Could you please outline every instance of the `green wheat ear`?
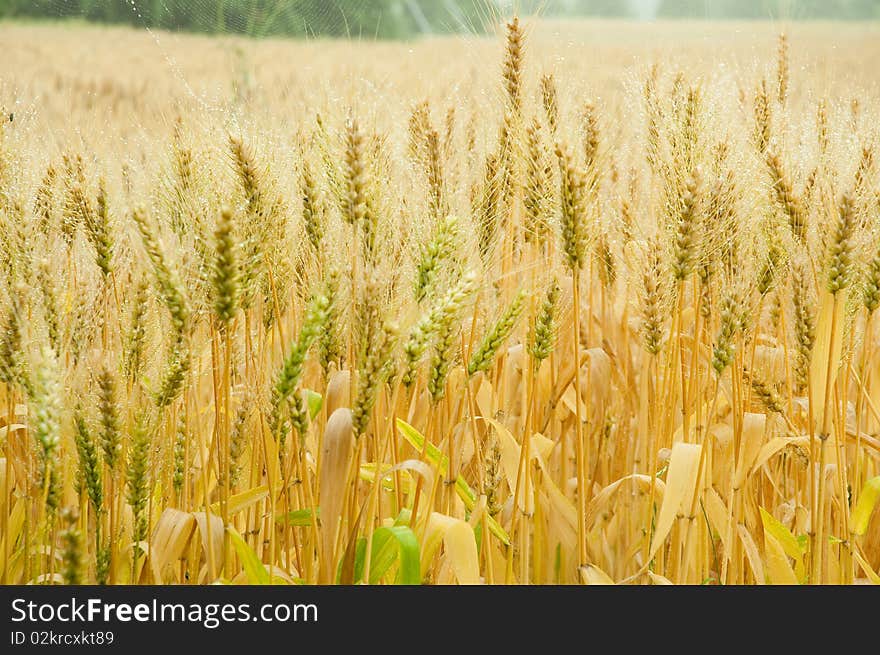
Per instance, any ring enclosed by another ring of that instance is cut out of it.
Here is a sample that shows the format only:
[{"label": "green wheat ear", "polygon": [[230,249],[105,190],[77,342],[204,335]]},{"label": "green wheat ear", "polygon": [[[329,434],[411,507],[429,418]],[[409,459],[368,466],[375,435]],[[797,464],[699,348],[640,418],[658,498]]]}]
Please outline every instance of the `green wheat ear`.
[{"label": "green wheat ear", "polygon": [[508,338],[514,329],[525,307],[526,291],[520,290],[488,333],[483,338],[478,347],[471,356],[467,368],[468,375],[472,376],[478,372],[487,370],[493,363],[499,349]]},{"label": "green wheat ear", "polygon": [[285,359],[272,388],[268,421],[271,432],[283,444],[286,438],[286,427],[284,412],[302,377],[308,351],[326,325],[329,303],[328,297],[316,294],[311,300],[298,338],[294,343]]},{"label": "green wheat ear", "polygon": [[540,362],[548,358],[555,348],[556,340],[558,305],[560,290],[557,280],[553,279],[549,285],[537,315],[529,340],[529,350],[532,356],[536,361]]},{"label": "green wheat ear", "polygon": [[141,414],[136,417],[130,436],[130,445],[126,473],[126,499],[131,507],[134,518],[134,524],[132,530],[132,539],[135,545],[146,538],[148,527],[146,511],[148,498],[149,486],[151,431],[145,416]]},{"label": "green wheat ear", "polygon": [[[876,579],[880,490],[877,463],[880,276],[880,191],[871,62],[864,55],[865,25],[802,29],[767,40],[758,66],[733,66],[746,41],[730,38],[711,59],[689,38],[671,44],[667,57],[634,73],[626,62],[647,49],[630,27],[602,23],[606,36],[584,49],[567,43],[589,26],[504,17],[493,41],[476,39],[470,60],[450,40],[429,36],[412,43],[295,44],[281,39],[233,44],[232,106],[225,106],[223,46],[207,37],[174,36],[173,55],[185,53],[205,82],[187,94],[154,82],[166,63],[128,31],[73,27],[2,24],[16,105],[0,113],[0,584],[471,584],[860,583]],[[284,32],[297,10],[262,13],[261,6],[243,12]],[[367,6],[362,0],[304,1],[285,6]],[[850,72],[825,85],[813,49],[829,68]],[[0,2],[26,12],[45,11],[50,2]],[[657,22],[651,34],[672,41],[676,34]],[[232,17],[231,2],[219,4],[219,26]],[[288,65],[312,50],[311,67]],[[384,14],[379,31],[404,23]],[[95,2],[65,1],[81,10]]]},{"label": "green wheat ear", "polygon": [[225,207],[220,214],[215,232],[215,253],[214,270],[212,279],[214,291],[214,308],[216,317],[219,323],[225,328],[234,319],[238,306],[238,273],[234,235],[235,228],[232,211]]}]

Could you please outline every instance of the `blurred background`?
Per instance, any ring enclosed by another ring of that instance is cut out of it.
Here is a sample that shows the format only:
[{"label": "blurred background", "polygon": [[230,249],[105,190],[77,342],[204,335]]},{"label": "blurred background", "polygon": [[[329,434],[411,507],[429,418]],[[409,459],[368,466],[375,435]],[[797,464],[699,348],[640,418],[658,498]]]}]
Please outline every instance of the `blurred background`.
[{"label": "blurred background", "polygon": [[876,0],[0,0],[0,19],[35,20],[76,20],[134,25],[144,27],[210,33],[234,33],[252,36],[283,36],[302,37],[343,36],[365,38],[403,39],[430,34],[480,32],[502,15],[515,10],[522,14],[539,13],[548,17],[611,17],[647,21],[658,19],[808,20],[813,19],[853,20],[880,19],[880,1]]},{"label": "blurred background", "polygon": [[848,98],[854,86],[880,89],[880,72],[873,63],[880,60],[880,0],[383,0],[0,0],[0,109],[15,114],[17,129],[31,139],[46,139],[49,152],[88,132],[90,145],[104,135],[132,157],[139,150],[130,139],[144,139],[143,151],[149,151],[155,134],[166,134],[176,115],[204,116],[206,123],[300,124],[317,110],[336,116],[339,107],[358,105],[375,128],[392,131],[408,121],[413,102],[429,100],[436,108],[458,103],[461,113],[485,118],[497,112],[504,19],[517,11],[524,19],[528,45],[526,84],[536,90],[541,75],[552,71],[571,96],[596,98],[616,125],[642,121],[637,114],[646,68],[655,63],[705,79],[726,101],[746,105],[756,83],[776,59],[778,34],[785,32],[790,38],[792,69],[811,80],[828,97]]}]

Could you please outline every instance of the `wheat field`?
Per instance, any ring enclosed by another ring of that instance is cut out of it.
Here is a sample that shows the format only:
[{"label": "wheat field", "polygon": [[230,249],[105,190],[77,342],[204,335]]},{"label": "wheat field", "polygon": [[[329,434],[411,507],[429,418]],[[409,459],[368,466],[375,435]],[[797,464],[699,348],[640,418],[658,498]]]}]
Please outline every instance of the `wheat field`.
[{"label": "wheat field", "polygon": [[552,21],[503,20],[489,36],[427,38],[411,42],[246,40],[79,26],[0,24],[0,241],[0,584],[880,584],[880,274],[880,182],[876,154],[880,41],[875,24]]}]

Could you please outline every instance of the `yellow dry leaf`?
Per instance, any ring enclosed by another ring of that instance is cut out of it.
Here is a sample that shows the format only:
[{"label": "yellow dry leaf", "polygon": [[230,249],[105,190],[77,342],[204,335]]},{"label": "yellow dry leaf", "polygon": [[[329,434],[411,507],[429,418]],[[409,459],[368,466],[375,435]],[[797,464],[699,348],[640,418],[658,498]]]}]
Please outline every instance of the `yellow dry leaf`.
[{"label": "yellow dry leaf", "polygon": [[[495,430],[498,437],[502,469],[511,491],[516,490],[516,484],[519,473],[522,448],[507,428],[493,419],[483,417],[483,420]],[[555,443],[537,433],[530,438],[530,459],[537,458],[543,463],[549,455]],[[534,510],[534,491],[526,500],[525,493],[525,487],[521,481],[517,502],[519,508],[531,514]]]},{"label": "yellow dry leaf", "polygon": [[[435,512],[430,517],[426,530],[423,548],[423,567],[428,562],[441,537],[445,551],[446,559],[453,572],[458,583],[462,585],[477,585],[482,583],[479,573],[479,560],[474,529],[466,521]],[[427,554],[428,544],[433,545],[431,551]]]},{"label": "yellow dry leaf", "polygon": [[[577,393],[576,395],[574,384],[570,384],[565,390],[562,396],[562,403],[558,406],[567,408],[574,415],[576,411],[576,403]],[[586,406],[581,399],[580,403],[581,417],[586,416],[587,412]]]},{"label": "yellow dry leaf", "polygon": [[[592,525],[599,511],[605,509],[611,499],[622,484],[628,481],[635,481],[641,486],[650,490],[652,476],[641,474],[632,474],[617,480],[604,488],[591,499],[586,511],[586,524],[588,528]],[[658,478],[655,478],[655,500],[659,502],[663,499],[665,493],[666,487],[665,483]]]},{"label": "yellow dry leaf", "polygon": [[[414,472],[423,478],[424,488],[432,489],[434,482],[434,469],[426,463],[420,460],[410,459],[389,468],[383,475],[383,479],[393,479],[393,475],[399,471],[405,473],[405,478],[410,480],[414,479],[410,472]],[[402,484],[405,479],[402,478]]]},{"label": "yellow dry leaf", "polygon": [[332,575],[330,568],[333,557],[333,550],[345,498],[345,491],[348,481],[348,470],[353,441],[352,412],[347,408],[339,408],[331,415],[325,428],[322,451],[319,493],[319,504],[321,508],[322,538],[321,577],[323,582],[329,582]]},{"label": "yellow dry leaf", "polygon": [[614,581],[601,569],[597,566],[593,565],[586,565],[579,568],[579,571],[582,582],[586,585],[615,585]]},{"label": "yellow dry leaf", "polygon": [[761,449],[756,457],[751,469],[752,474],[759,469],[771,459],[775,455],[788,446],[793,445],[805,447],[809,445],[809,436],[799,436],[797,437],[776,437],[768,441]]},{"label": "yellow dry leaf", "polygon": [[152,547],[149,558],[149,564],[156,583],[162,584],[166,567],[181,559],[189,544],[196,528],[196,520],[193,514],[185,512],[172,508],[166,508],[161,514],[153,532],[150,542]]},{"label": "yellow dry leaf", "polygon": [[767,571],[767,575],[771,584],[778,585],[798,585],[798,580],[788,560],[788,558],[781,544],[771,532],[765,529],[764,534],[766,567]]},{"label": "yellow dry leaf", "polygon": [[870,519],[877,505],[880,504],[880,475],[867,481],[860,495],[855,509],[852,514],[852,532],[856,535],[862,536],[866,533],[869,525]]},{"label": "yellow dry leaf", "polygon": [[[393,474],[391,465],[387,464],[382,464],[380,476],[383,491],[394,491],[395,487],[395,476]],[[360,465],[359,474],[360,479],[372,484],[376,478],[376,465],[373,461]],[[410,493],[414,488],[412,485],[413,477],[408,473],[403,470],[400,474],[400,483],[401,491],[405,494]]]},{"label": "yellow dry leaf", "polygon": [[763,508],[759,508],[762,522],[765,532],[770,532],[779,543],[788,557],[795,559],[801,558],[802,551],[796,537],[779,521]]},{"label": "yellow dry leaf", "polygon": [[742,525],[737,525],[737,531],[745,551],[756,581],[758,585],[765,585],[765,576],[763,564],[761,560],[758,548],[746,527]]},{"label": "yellow dry leaf", "polygon": [[[216,579],[219,574],[222,562],[223,543],[225,531],[222,519],[215,514],[209,514],[210,522],[205,512],[194,512],[192,515],[199,529],[206,564],[204,572],[210,580]],[[208,554],[213,552],[214,568],[209,570],[211,556]],[[125,573],[125,567],[121,566],[121,571]]]},{"label": "yellow dry leaf", "polygon": [[543,505],[542,513],[547,517],[548,525],[548,535],[552,535],[550,541],[553,545],[560,544],[563,550],[570,551],[577,547],[577,515],[574,506],[550,480],[545,476],[542,481],[543,487],[539,496]]},{"label": "yellow dry leaf", "polygon": [[679,512],[686,505],[685,511],[689,511],[690,505],[699,475],[699,465],[701,445],[680,442],[673,445],[666,480],[666,489],[658,517],[651,547],[649,559],[652,559],[668,535]]},{"label": "yellow dry leaf", "polygon": [[466,420],[461,422],[452,429],[451,433],[451,437],[454,441],[456,465],[455,468],[459,472],[463,469],[467,469],[472,461],[476,451],[475,445],[475,441],[471,433],[472,423]]},{"label": "yellow dry leaf", "polygon": [[[227,511],[229,515],[233,515],[255,504],[268,496],[268,485],[262,485],[234,495],[229,498]],[[211,505],[211,509],[212,513],[220,513],[220,502]]]},{"label": "yellow dry leaf", "polygon": [[873,585],[880,585],[880,575],[872,569],[870,565],[861,554],[857,548],[853,552],[853,557],[865,573]]},{"label": "yellow dry leaf", "polygon": [[655,586],[672,586],[673,584],[669,579],[664,576],[657,574],[652,571],[648,571],[647,574],[649,578]]},{"label": "yellow dry leaf", "polygon": [[348,407],[350,404],[350,391],[351,385],[350,370],[346,370],[336,371],[332,374],[327,385],[326,396],[326,407],[328,416],[332,415],[336,410],[342,407]]},{"label": "yellow dry leaf", "polygon": [[444,536],[444,544],[447,557],[451,563],[454,573],[460,585],[476,585],[481,583],[479,572],[479,560],[473,528],[463,520],[456,520],[447,530]]},{"label": "yellow dry leaf", "polygon": [[493,412],[493,390],[490,381],[482,374],[480,374],[479,381],[479,386],[475,394],[475,400],[479,414],[485,416],[491,416]]},{"label": "yellow dry leaf", "polygon": [[725,553],[730,553],[730,545],[728,542],[728,533],[729,513],[727,507],[716,490],[709,488],[706,498],[705,507],[710,523],[718,534],[722,544]]},{"label": "yellow dry leaf", "polygon": [[746,412],[743,416],[743,420],[739,459],[736,468],[734,488],[738,489],[742,487],[762,447],[766,426],[766,414]]}]

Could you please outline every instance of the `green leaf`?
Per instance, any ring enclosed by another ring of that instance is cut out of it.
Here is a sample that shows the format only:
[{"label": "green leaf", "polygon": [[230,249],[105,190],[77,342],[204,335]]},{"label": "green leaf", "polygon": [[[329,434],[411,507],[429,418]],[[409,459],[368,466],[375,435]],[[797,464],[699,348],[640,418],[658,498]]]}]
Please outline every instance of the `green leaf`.
[{"label": "green leaf", "polygon": [[[283,513],[276,516],[276,521],[281,522],[287,521],[287,524],[294,527],[310,527],[312,524],[312,509],[310,508],[303,509],[292,511],[286,514]],[[320,506],[316,510],[316,518],[320,520]]]},{"label": "green leaf", "polygon": [[759,508],[765,531],[766,530],[772,533],[774,537],[778,540],[786,555],[793,558],[799,558],[802,553],[800,544],[791,532],[779,521],[763,508]]},{"label": "green leaf", "polygon": [[357,584],[363,577],[364,560],[366,551],[366,540],[362,537],[357,537],[366,503],[363,503],[357,517],[350,527],[350,536],[341,562],[341,566],[338,570],[338,580],[340,584],[347,585]]},{"label": "green leaf", "polygon": [[394,526],[409,526],[411,523],[411,509],[406,507],[401,509],[397,517],[394,522]]},{"label": "green leaf", "polygon": [[230,526],[227,529],[234,547],[238,556],[241,561],[249,583],[253,585],[268,585],[271,583],[269,574],[264,565],[255,553],[236,530]]},{"label": "green leaf", "polygon": [[441,475],[445,475],[448,468],[448,458],[441,453],[437,447],[430,443],[425,446],[425,437],[413,427],[401,419],[398,418],[396,422],[399,429],[406,440],[415,448],[421,452],[423,447],[429,460],[436,465]]},{"label": "green leaf", "polygon": [[308,408],[310,419],[314,420],[321,410],[323,403],[323,399],[322,395],[310,389],[305,389],[304,391],[306,404]]},{"label": "green leaf", "polygon": [[484,522],[480,520],[474,528],[475,538],[478,554],[481,554],[482,550],[482,539],[483,529]]},{"label": "green leaf", "polygon": [[763,508],[759,508],[764,530],[774,538],[786,556],[792,558],[795,563],[794,572],[800,583],[806,581],[807,573],[804,558],[808,541],[796,537],[779,521]]},{"label": "green leaf", "polygon": [[[437,447],[429,443],[425,447],[425,438],[413,427],[398,417],[396,423],[403,437],[416,449],[422,452],[423,447],[430,462],[436,466],[441,475],[445,475],[448,468],[448,458],[441,453]],[[459,475],[456,479],[455,484],[456,491],[468,510],[472,510],[476,503],[476,496],[463,477]],[[487,516],[490,532],[506,545],[510,546],[510,541],[506,532],[494,518]]]},{"label": "green leaf", "polygon": [[421,584],[420,571],[420,546],[414,533],[408,526],[381,527],[374,532],[369,583],[374,584],[378,583],[395,561],[400,562],[397,577],[397,584],[406,585],[417,585]]},{"label": "green leaf", "polygon": [[880,499],[880,476],[877,476],[867,481],[860,495],[856,506],[851,516],[853,527],[852,529],[854,534],[860,536],[864,535],[867,531],[871,517]]},{"label": "green leaf", "polygon": [[[337,569],[337,584],[349,585],[356,584],[362,581],[363,576],[366,550],[366,538],[360,536],[357,540],[353,555],[353,561],[350,553],[351,549],[347,549],[346,556],[340,560]],[[351,575],[350,579],[343,579],[344,571],[343,566],[347,564],[346,569],[351,571]]]}]

